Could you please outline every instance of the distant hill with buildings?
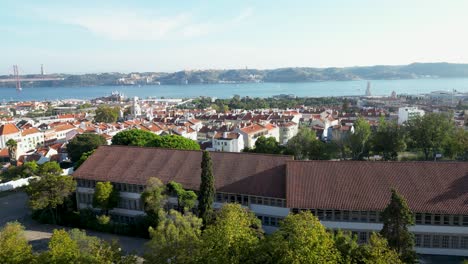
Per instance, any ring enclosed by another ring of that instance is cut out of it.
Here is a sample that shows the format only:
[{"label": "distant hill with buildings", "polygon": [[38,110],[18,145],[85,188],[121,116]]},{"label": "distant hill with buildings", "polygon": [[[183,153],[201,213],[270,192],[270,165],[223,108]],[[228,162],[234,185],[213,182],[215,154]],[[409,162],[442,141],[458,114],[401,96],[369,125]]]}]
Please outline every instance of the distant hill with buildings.
[{"label": "distant hill with buildings", "polygon": [[[161,73],[151,72],[122,74],[124,73],[109,73],[76,75],[62,74],[55,74],[51,76],[64,78],[62,80],[47,81],[35,82],[23,82],[23,86],[85,86],[108,85],[130,85],[163,84],[173,85],[186,84],[238,83],[249,82],[303,82],[326,81],[342,81],[368,79],[366,80],[433,78],[468,78],[468,64],[440,63],[414,63],[409,65],[393,66],[382,65],[372,66],[349,67],[339,68],[320,68],[302,67],[270,69],[266,70],[250,69],[206,70],[200,70],[182,71],[170,73]],[[12,87],[11,83],[0,82],[0,87]],[[3,79],[12,78],[12,76],[0,76],[0,80]],[[38,75],[28,75],[36,77]]]}]

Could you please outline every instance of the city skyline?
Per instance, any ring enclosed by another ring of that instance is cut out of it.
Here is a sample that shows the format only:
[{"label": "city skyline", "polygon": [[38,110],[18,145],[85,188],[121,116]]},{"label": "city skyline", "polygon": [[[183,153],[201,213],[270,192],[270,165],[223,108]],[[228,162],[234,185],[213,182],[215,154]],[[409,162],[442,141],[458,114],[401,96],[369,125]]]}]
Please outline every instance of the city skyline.
[{"label": "city skyline", "polygon": [[26,1],[19,4],[14,1],[3,1],[0,13],[0,32],[4,37],[0,43],[3,55],[0,74],[12,74],[12,64],[18,64],[23,74],[40,72],[40,65],[44,63],[46,72],[68,73],[154,71],[172,72],[187,69],[205,69],[250,68],[267,69],[283,67],[337,67],[379,65],[398,65],[416,62],[439,62],[468,63],[468,53],[464,52],[468,42],[466,25],[468,20],[463,11],[468,9],[468,2],[454,0],[441,3],[437,1],[374,1],[362,0],[351,3],[337,0],[325,3],[310,1],[279,1],[272,5],[266,1],[236,2],[220,1],[215,4],[208,1],[184,1],[183,5],[171,3],[153,3],[149,1],[139,1],[128,5],[106,1],[95,3],[83,1],[74,4],[51,1]]}]

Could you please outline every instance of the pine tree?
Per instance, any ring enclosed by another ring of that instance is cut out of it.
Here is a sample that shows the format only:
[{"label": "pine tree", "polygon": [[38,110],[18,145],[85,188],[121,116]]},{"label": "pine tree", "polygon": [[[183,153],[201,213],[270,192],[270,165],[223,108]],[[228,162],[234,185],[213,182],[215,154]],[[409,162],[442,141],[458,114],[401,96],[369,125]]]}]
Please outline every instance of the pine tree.
[{"label": "pine tree", "polygon": [[211,158],[209,152],[205,151],[204,150],[201,165],[202,172],[201,173],[201,182],[199,190],[199,202],[198,209],[200,218],[202,218],[204,226],[209,223],[213,215],[213,204],[216,191],[215,190],[214,176],[212,170],[212,163]]},{"label": "pine tree", "polygon": [[414,219],[405,199],[393,189],[392,190],[391,200],[389,204],[384,210],[382,214],[383,228],[380,233],[383,237],[387,239],[389,246],[393,249],[400,255],[400,259],[405,263],[415,263],[417,257],[415,251],[413,250],[414,242],[414,235],[408,231],[408,226],[414,225]]}]

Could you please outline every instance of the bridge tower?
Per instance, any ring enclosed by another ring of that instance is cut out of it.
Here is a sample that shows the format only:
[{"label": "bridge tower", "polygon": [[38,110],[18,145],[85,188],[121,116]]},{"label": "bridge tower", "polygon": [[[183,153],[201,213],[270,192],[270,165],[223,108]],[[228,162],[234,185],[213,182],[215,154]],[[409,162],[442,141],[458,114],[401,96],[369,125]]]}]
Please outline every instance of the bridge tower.
[{"label": "bridge tower", "polygon": [[20,92],[22,91],[20,78],[19,76],[19,72],[18,65],[13,65],[14,78],[15,78],[16,85],[16,89],[19,93]]}]

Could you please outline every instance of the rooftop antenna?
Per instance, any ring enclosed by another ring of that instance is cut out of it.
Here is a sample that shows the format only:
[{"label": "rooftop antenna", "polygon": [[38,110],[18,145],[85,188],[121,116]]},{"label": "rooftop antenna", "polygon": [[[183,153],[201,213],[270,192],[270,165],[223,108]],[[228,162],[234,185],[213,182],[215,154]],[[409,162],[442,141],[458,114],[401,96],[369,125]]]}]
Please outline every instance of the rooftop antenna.
[{"label": "rooftop antenna", "polygon": [[13,68],[14,76],[16,84],[16,88],[17,92],[21,92],[22,91],[20,78],[19,75],[18,65],[13,65]]}]

